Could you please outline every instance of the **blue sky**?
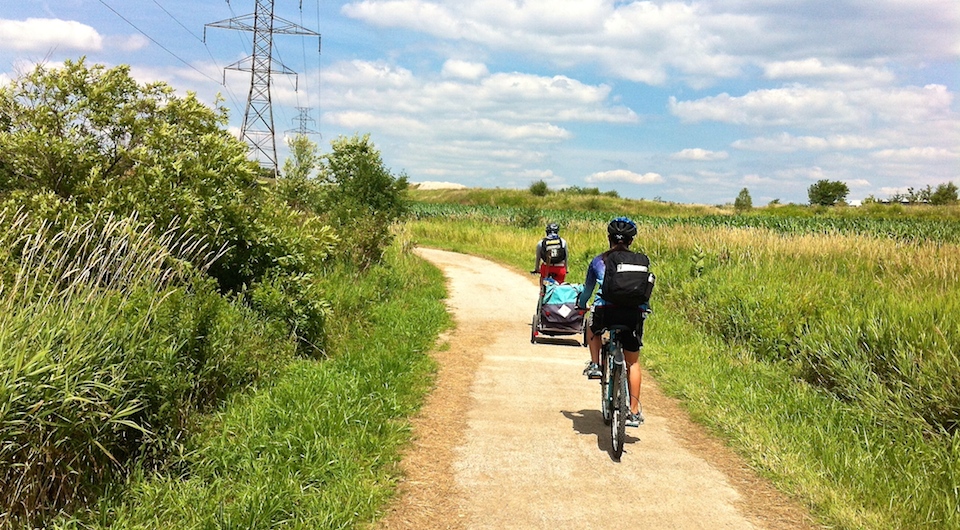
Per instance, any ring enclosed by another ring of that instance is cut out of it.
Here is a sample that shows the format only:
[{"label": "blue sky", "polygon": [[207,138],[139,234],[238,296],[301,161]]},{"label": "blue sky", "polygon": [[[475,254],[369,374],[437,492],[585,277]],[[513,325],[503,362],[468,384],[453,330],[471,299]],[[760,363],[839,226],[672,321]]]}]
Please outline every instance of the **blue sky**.
[{"label": "blue sky", "polygon": [[[729,203],[746,187],[757,206],[773,201],[806,203],[808,186],[822,178],[848,184],[851,200],[960,181],[960,4],[957,0],[722,0],[676,2],[591,0],[367,0],[361,1],[275,0],[276,15],[323,34],[322,53],[318,54],[316,37],[276,36],[277,57],[299,76],[276,76],[272,90],[277,133],[296,128],[297,107],[309,107],[322,151],[338,136],[369,133],[389,167],[416,182],[442,182],[482,187],[525,188],[541,178],[553,188],[575,185],[614,190],[626,197],[709,204]],[[250,34],[210,28],[203,43],[204,24],[254,12],[254,0],[3,0],[0,6],[0,81],[5,82],[39,62],[53,64],[77,57],[108,65],[128,64],[141,82],[161,80],[212,103],[219,92],[231,110],[231,128],[240,131],[250,74],[223,71],[223,67],[250,55]]]}]

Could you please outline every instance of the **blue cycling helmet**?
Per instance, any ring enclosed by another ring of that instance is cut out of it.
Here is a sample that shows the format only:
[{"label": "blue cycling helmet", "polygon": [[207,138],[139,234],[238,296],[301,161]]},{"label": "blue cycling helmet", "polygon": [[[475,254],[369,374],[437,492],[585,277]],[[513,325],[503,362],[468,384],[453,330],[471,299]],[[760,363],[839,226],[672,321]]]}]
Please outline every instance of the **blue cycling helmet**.
[{"label": "blue cycling helmet", "polygon": [[556,223],[550,223],[546,226],[545,231],[547,236],[555,235],[555,236],[559,234],[560,226]]},{"label": "blue cycling helmet", "polygon": [[630,245],[637,234],[637,227],[634,221],[626,217],[617,217],[610,222],[607,227],[608,233],[608,239],[611,244],[623,244]]}]

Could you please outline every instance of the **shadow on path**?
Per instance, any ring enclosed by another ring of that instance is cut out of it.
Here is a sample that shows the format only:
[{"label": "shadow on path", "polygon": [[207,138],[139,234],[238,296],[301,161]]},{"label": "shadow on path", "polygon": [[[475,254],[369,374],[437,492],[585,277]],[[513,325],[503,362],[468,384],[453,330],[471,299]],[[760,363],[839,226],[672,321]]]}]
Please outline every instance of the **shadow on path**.
[{"label": "shadow on path", "polygon": [[[581,410],[576,412],[568,411],[560,411],[564,416],[572,422],[572,427],[577,433],[587,435],[593,435],[597,437],[597,446],[599,450],[607,452],[613,461],[618,461],[614,458],[611,446],[610,426],[604,424],[601,412],[598,410]],[[625,450],[628,445],[640,441],[638,437],[632,436],[629,429],[624,439]]]},{"label": "shadow on path", "polygon": [[[536,340],[536,344],[551,345],[577,346],[582,348],[582,341],[578,338],[566,338],[552,337],[544,335],[539,335]],[[589,353],[584,354],[589,356]]]}]

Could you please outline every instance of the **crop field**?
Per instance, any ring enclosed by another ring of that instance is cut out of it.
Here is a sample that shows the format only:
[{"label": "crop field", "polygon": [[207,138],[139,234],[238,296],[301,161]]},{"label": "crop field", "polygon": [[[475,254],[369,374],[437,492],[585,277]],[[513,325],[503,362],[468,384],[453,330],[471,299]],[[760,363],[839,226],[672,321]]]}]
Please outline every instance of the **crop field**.
[{"label": "crop field", "polygon": [[[932,219],[909,217],[898,218],[786,216],[776,215],[666,215],[648,215],[630,212],[635,220],[654,226],[668,226],[681,225],[706,227],[758,228],[786,235],[819,234],[857,234],[908,241],[930,241],[960,243],[960,222],[952,220]],[[524,226],[538,224],[541,217],[565,224],[582,221],[591,222],[604,222],[609,220],[614,212],[603,210],[575,210],[539,209],[528,207],[510,207],[418,202],[414,204],[413,214],[416,219],[426,219],[440,217],[452,220],[467,220]]]},{"label": "crop field", "polygon": [[[702,215],[668,212],[646,215],[627,210],[640,224],[636,247],[649,255],[658,279],[643,361],[668,391],[682,400],[695,418],[711,427],[783,490],[804,502],[826,526],[841,528],[959,528],[960,522],[960,321],[955,317],[960,309],[960,224],[950,218],[831,215],[790,216],[768,212],[740,216],[714,212]],[[418,244],[477,254],[528,271],[534,263],[533,250],[546,222],[559,222],[571,249],[569,281],[581,281],[589,259],[606,248],[604,225],[614,214],[603,202],[589,211],[540,209],[528,204],[500,208],[482,204],[442,204],[419,202],[411,229]]]}]

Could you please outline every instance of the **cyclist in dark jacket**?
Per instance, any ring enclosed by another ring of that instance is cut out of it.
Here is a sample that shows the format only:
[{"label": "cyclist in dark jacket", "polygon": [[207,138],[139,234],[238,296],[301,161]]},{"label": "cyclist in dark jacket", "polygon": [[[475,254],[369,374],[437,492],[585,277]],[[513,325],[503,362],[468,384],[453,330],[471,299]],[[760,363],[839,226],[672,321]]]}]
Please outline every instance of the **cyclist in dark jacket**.
[{"label": "cyclist in dark jacket", "polygon": [[[624,325],[635,331],[631,333],[621,333],[620,337],[628,373],[631,412],[626,421],[628,426],[637,427],[644,421],[639,401],[639,394],[642,380],[641,371],[638,363],[643,327],[643,313],[647,308],[643,306],[635,307],[623,307],[615,306],[603,299],[603,293],[601,288],[594,299],[591,321],[587,331],[587,338],[591,359],[583,374],[592,379],[598,379],[603,375],[599,366],[601,343],[601,331],[611,325]],[[636,223],[625,217],[618,217],[608,224],[608,238],[610,249],[594,258],[588,268],[583,290],[577,302],[578,307],[585,308],[596,286],[602,286],[605,273],[605,258],[610,252],[618,250],[628,250],[637,233]]]}]

